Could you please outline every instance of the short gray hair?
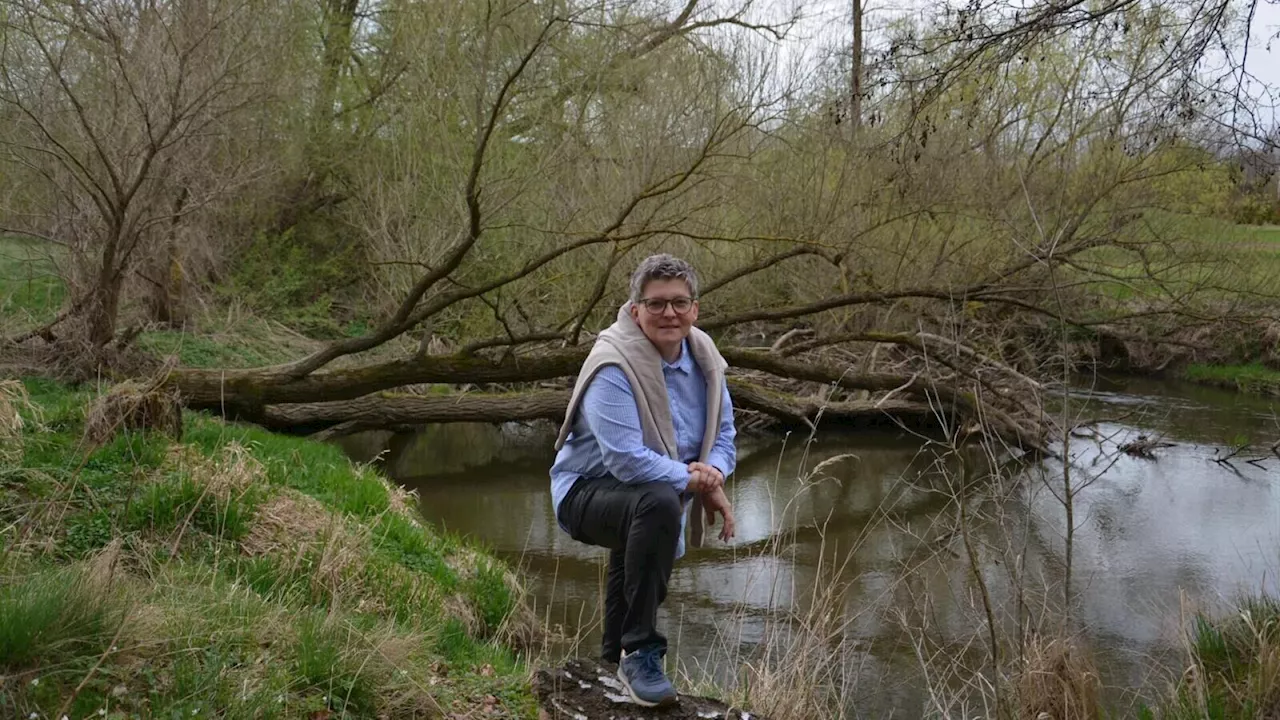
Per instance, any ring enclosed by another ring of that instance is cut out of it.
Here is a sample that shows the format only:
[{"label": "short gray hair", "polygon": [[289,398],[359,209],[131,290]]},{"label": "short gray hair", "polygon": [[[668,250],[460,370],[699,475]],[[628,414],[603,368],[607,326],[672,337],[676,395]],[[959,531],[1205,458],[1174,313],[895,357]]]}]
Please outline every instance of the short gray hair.
[{"label": "short gray hair", "polygon": [[675,279],[684,280],[688,286],[692,298],[698,299],[698,279],[694,268],[686,261],[665,253],[650,256],[642,260],[630,277],[630,301],[639,302],[644,288],[650,281]]}]

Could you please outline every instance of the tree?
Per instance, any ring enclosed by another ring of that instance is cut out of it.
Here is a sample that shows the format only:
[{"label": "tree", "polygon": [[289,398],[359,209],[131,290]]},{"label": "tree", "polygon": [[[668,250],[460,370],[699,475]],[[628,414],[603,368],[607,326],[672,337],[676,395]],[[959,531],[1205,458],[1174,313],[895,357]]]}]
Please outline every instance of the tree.
[{"label": "tree", "polygon": [[[328,428],[554,413],[545,396],[476,395],[449,409],[424,397],[386,398],[375,393],[422,383],[474,384],[488,390],[527,390],[574,375],[592,339],[626,295],[620,269],[658,248],[683,253],[705,272],[702,326],[717,334],[740,375],[736,389],[758,411],[801,426],[829,408],[850,418],[926,416],[954,431],[985,431],[1028,448],[1038,446],[1051,424],[1038,405],[1048,360],[1070,366],[1073,343],[1111,350],[1136,341],[1195,348],[1189,329],[1256,318],[1257,307],[1218,302],[1230,280],[1186,261],[1195,248],[1160,214],[1162,179],[1196,166],[1176,143],[1229,113],[1211,101],[1224,82],[1207,82],[1201,65],[1212,40],[1233,38],[1220,6],[1204,11],[1178,0],[1153,5],[1052,3],[1025,9],[980,3],[926,24],[900,19],[882,30],[883,43],[867,53],[861,127],[853,140],[831,133],[825,108],[850,96],[850,78],[786,82],[755,43],[782,29],[760,23],[748,4],[725,16],[694,0],[661,12],[644,3],[551,3],[510,1],[481,4],[404,3],[361,31],[358,6],[327,6],[326,39],[313,54],[317,94],[301,93],[306,138],[343,137],[330,178],[345,200],[327,217],[360,242],[370,264],[367,303],[383,311],[373,329],[278,366],[243,370],[182,370],[171,378],[190,404],[275,425]],[[343,79],[374,66],[367,77],[395,77],[387,85]]]},{"label": "tree", "polygon": [[236,131],[232,119],[251,103],[262,100],[267,70],[257,54],[269,8],[242,0],[187,0],[141,4],[123,0],[50,2],[14,0],[3,15],[4,46],[0,48],[0,103],[11,120],[0,143],[6,165],[19,169],[32,185],[26,214],[13,229],[65,248],[74,292],[71,315],[83,322],[83,338],[99,349],[115,340],[124,284],[148,257],[159,258],[149,279],[170,302],[161,315],[172,315],[172,295],[181,290],[180,226],[185,218],[204,209],[254,172],[252,159],[227,148],[224,141]]}]

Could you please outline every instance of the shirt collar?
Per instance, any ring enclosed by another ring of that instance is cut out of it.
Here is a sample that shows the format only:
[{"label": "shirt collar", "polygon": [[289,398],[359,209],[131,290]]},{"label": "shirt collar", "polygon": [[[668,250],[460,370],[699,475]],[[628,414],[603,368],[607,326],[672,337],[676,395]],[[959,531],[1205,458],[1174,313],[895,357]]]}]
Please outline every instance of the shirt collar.
[{"label": "shirt collar", "polygon": [[693,362],[689,346],[688,339],[682,341],[680,357],[673,363],[668,363],[665,359],[662,361],[664,372],[667,368],[687,374],[691,373],[693,368]]}]

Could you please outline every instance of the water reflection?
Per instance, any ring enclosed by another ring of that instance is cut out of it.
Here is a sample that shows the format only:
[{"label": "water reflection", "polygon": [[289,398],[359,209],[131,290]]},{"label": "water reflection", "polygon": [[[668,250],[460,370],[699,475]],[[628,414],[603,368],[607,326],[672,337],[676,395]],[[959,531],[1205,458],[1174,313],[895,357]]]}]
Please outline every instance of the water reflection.
[{"label": "water reflection", "polygon": [[[850,702],[870,714],[917,718],[927,709],[917,652],[923,627],[930,642],[980,656],[975,640],[985,623],[963,543],[955,532],[957,456],[941,457],[910,435],[826,433],[806,442],[802,436],[744,443],[731,487],[740,533],[731,546],[713,539],[678,562],[661,619],[684,668],[725,680],[765,642],[780,643],[778,618],[804,610],[816,585],[839,584],[839,621],[834,626],[850,674]],[[1243,591],[1280,591],[1280,504],[1274,488],[1280,461],[1229,469],[1212,461],[1224,443],[1242,436],[1271,442],[1280,436],[1271,401],[1200,388],[1131,381],[1126,385],[1096,383],[1077,392],[1075,402],[1089,402],[1086,412],[1119,420],[1095,427],[1103,443],[1075,439],[1071,445],[1075,506],[1073,612],[1102,665],[1114,703],[1123,701],[1121,688],[1150,686],[1158,660],[1178,653],[1179,605],[1185,597],[1210,606]],[[444,527],[479,539],[525,570],[544,617],[583,638],[582,652],[596,652],[605,552],[571,541],[558,527],[552,514],[547,472],[552,459],[549,436],[459,425],[396,441],[385,460],[390,473],[420,493],[424,516]],[[970,534],[990,596],[1013,637],[1019,601],[1037,607],[1061,607],[1066,523],[1061,504],[1062,467],[1049,463],[1003,481],[975,482],[965,488],[966,509],[976,518]],[[1176,443],[1153,461],[1116,454],[1116,446],[1140,432],[1161,435]]]}]

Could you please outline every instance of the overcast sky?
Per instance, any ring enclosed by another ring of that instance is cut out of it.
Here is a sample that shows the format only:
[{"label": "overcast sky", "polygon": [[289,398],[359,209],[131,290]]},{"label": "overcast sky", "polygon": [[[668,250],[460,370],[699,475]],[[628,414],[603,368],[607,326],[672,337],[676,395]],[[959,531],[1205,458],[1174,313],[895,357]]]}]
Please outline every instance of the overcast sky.
[{"label": "overcast sky", "polygon": [[[766,5],[756,7],[776,16],[786,16],[798,3],[802,9],[804,19],[779,48],[780,62],[788,62],[801,57],[811,56],[813,47],[846,42],[850,31],[850,16],[852,0],[756,0]],[[1269,87],[1271,99],[1258,104],[1272,107],[1280,98],[1280,39],[1274,38],[1280,31],[1280,0],[1258,0],[1246,68],[1258,80],[1246,87],[1246,94],[1261,99],[1266,93],[1262,85]],[[908,11],[918,3],[913,0],[864,0],[871,24],[879,24],[888,16]],[[1264,124],[1275,125],[1280,115],[1275,107],[1259,108]],[[1248,10],[1242,1],[1237,6],[1241,11]]]}]

